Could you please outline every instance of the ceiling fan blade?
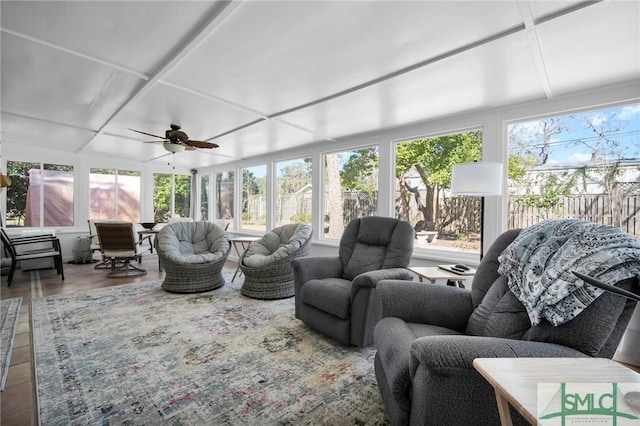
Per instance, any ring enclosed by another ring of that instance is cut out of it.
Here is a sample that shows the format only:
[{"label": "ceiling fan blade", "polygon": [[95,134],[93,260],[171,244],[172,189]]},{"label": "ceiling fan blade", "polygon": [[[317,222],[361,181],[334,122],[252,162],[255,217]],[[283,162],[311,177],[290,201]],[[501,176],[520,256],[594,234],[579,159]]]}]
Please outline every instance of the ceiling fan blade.
[{"label": "ceiling fan blade", "polygon": [[143,143],[166,143],[166,140],[157,140],[155,141],[143,141]]},{"label": "ceiling fan blade", "polygon": [[193,151],[198,149],[194,146],[190,146],[187,144],[183,145],[185,146],[185,150],[189,151]]},{"label": "ceiling fan blade", "polygon": [[158,138],[164,140],[166,140],[166,138],[161,136],[156,135],[141,131],[129,128],[128,128],[129,130],[142,134],[149,136]]},{"label": "ceiling fan blade", "polygon": [[202,141],[190,140],[189,140],[185,142],[186,145],[199,148],[207,148],[205,149],[217,148],[220,146],[216,144],[211,142]]}]

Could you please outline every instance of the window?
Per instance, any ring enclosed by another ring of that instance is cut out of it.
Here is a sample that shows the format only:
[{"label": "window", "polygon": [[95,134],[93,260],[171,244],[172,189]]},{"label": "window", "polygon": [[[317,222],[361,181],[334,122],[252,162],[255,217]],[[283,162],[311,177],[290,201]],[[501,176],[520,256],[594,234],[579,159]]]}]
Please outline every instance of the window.
[{"label": "window", "polygon": [[155,174],[153,176],[154,186],[153,191],[154,221],[164,223],[168,222],[168,220],[174,217],[190,217],[190,207],[191,177],[187,175]]},{"label": "window", "polygon": [[174,175],[174,212],[173,217],[192,217],[190,208],[191,188],[191,176],[187,175]]},{"label": "window", "polygon": [[217,218],[225,220],[229,222],[228,230],[232,230],[234,227],[233,217],[234,219],[234,179],[235,173],[232,171],[227,171],[216,174],[216,183],[215,194],[217,206]]},{"label": "window", "polygon": [[451,172],[455,164],[470,162],[481,159],[482,145],[482,132],[478,130],[464,132],[400,142],[396,146],[395,154],[396,164],[396,209],[397,217],[411,223],[417,233],[416,247],[426,248],[431,247],[479,252],[480,248],[480,197],[453,197],[450,192]]},{"label": "window", "polygon": [[549,218],[575,218],[618,227],[635,236],[640,235],[640,221],[636,213],[640,205],[640,104],[546,118],[510,124],[508,128],[509,148],[509,159],[508,174],[509,180],[508,225],[510,229],[529,226]]},{"label": "window", "polygon": [[378,168],[379,162],[378,147],[372,147],[357,150],[326,154],[324,156],[324,238],[340,238],[347,223],[353,219],[364,216],[377,215],[378,179]]},{"label": "window", "polygon": [[7,189],[7,203],[6,224],[13,227],[74,226],[74,183],[73,166],[22,162],[7,161],[7,175],[12,179],[12,184]]},{"label": "window", "polygon": [[242,216],[241,224],[243,229],[266,231],[266,164],[242,169]]},{"label": "window", "polygon": [[209,175],[204,175],[200,177],[200,219],[205,221],[209,221],[209,185],[210,179]]},{"label": "window", "polygon": [[125,221],[134,222],[140,222],[140,201],[141,173],[138,171],[133,171],[113,169],[90,169],[90,206],[89,219],[109,219],[114,218]]},{"label": "window", "polygon": [[276,226],[279,226],[290,223],[300,223],[311,224],[312,218],[312,162],[311,158],[300,158],[276,163]]}]

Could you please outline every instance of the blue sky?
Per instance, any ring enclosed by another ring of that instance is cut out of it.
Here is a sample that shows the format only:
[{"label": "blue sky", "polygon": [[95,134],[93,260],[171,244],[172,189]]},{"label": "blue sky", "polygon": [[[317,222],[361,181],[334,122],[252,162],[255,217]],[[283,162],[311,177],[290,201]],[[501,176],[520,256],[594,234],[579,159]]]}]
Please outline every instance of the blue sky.
[{"label": "blue sky", "polygon": [[[621,156],[626,159],[640,158],[640,104],[554,117],[562,128],[561,132],[551,136],[548,164],[569,163],[590,161],[594,149],[608,159],[616,159]],[[534,136],[528,139],[533,152],[540,152],[539,143],[543,140],[542,135],[543,123],[551,121],[547,119],[518,123],[509,127],[510,131],[519,126],[520,130]],[[606,143],[600,135],[606,135],[606,139],[612,142]],[[510,150],[516,148],[511,145]]]}]

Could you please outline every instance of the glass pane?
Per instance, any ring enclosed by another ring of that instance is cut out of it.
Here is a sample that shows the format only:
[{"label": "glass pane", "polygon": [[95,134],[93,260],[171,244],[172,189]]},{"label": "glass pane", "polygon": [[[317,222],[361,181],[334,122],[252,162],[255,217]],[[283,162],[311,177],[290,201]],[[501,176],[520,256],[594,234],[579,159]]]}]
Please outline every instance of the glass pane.
[{"label": "glass pane", "polygon": [[227,220],[229,224],[228,230],[232,230],[234,227],[233,217],[234,219],[234,172],[231,171],[216,173],[216,186],[217,218]]},{"label": "glass pane", "polygon": [[174,175],[175,183],[175,198],[174,217],[191,217],[190,208],[191,182],[191,176],[187,175]]},{"label": "glass pane", "polygon": [[201,210],[200,212],[201,220],[207,221],[210,219],[209,216],[209,175],[204,175],[200,177],[200,192],[201,196],[200,205]]},{"label": "glass pane", "polygon": [[241,228],[246,229],[264,231],[266,230],[266,165],[261,165],[242,169],[242,213]]},{"label": "glass pane", "polygon": [[[32,172],[38,174],[38,183],[39,181],[40,163],[35,163],[7,161],[7,175],[11,180],[11,185],[6,188],[7,194],[7,202],[6,206],[7,210],[5,218],[7,227],[39,226],[40,222],[39,184],[30,190],[32,183],[30,179]],[[26,202],[30,199],[34,199],[34,191],[36,191],[35,201]],[[26,225],[27,217],[30,225]]]},{"label": "glass pane", "polygon": [[95,168],[90,170],[90,219],[110,219],[115,218],[126,221],[135,222],[140,222],[140,197],[141,173],[138,171],[134,171],[110,169],[99,169]]},{"label": "glass pane", "polygon": [[481,159],[482,145],[482,132],[480,130],[402,142],[396,145],[396,209],[397,217],[411,223],[417,233],[416,247],[434,247],[474,252],[480,252],[480,213],[481,199],[477,197],[452,196],[450,191],[451,173],[453,166],[460,163],[472,162]]},{"label": "glass pane", "polygon": [[115,205],[115,197],[116,173],[115,169],[94,169],[90,169],[90,206],[89,219],[109,219],[116,218]]},{"label": "glass pane", "polygon": [[364,149],[327,154],[324,157],[324,238],[340,238],[347,223],[355,218],[377,214],[378,180],[378,146]]},{"label": "glass pane", "polygon": [[[30,227],[53,226],[73,226],[74,211],[73,206],[73,193],[74,179],[72,166],[45,164],[41,171],[39,163],[19,163],[21,169],[16,190],[24,190],[24,176],[27,175],[26,188],[26,193],[22,192],[21,196],[24,197],[24,226]],[[18,193],[12,193],[13,198]],[[17,203],[21,205],[22,201]]]},{"label": "glass pane", "polygon": [[154,217],[153,221],[160,223],[166,223],[171,217],[172,178],[172,175],[168,174],[154,174],[153,177],[154,184],[153,191],[153,197]]},{"label": "glass pane", "polygon": [[574,218],[619,227],[631,235],[640,236],[640,224],[637,213],[640,202],[640,176],[638,169],[640,154],[640,104],[546,118],[508,125],[509,149],[508,177],[509,181],[508,222],[509,229],[526,227],[550,218]]},{"label": "glass pane", "polygon": [[117,218],[121,220],[137,223],[141,221],[140,214],[140,201],[141,179],[141,173],[137,171],[118,170],[117,175]]},{"label": "glass pane", "polygon": [[276,163],[276,226],[279,226],[290,223],[300,223],[311,224],[312,218],[312,162],[311,158],[303,158]]}]

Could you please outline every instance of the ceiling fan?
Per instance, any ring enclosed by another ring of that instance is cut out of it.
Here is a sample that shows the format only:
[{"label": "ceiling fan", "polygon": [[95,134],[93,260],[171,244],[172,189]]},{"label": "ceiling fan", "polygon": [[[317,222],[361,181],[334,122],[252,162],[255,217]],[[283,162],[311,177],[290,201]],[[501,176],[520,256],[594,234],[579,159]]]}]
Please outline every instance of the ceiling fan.
[{"label": "ceiling fan", "polygon": [[142,134],[160,139],[156,141],[148,141],[143,143],[162,143],[164,148],[171,153],[177,153],[186,150],[194,150],[198,148],[209,149],[214,148],[218,148],[217,144],[210,142],[194,140],[189,139],[188,135],[181,130],[181,126],[173,124],[170,124],[171,129],[165,131],[165,135],[164,137],[134,129],[129,128],[129,130]]}]

